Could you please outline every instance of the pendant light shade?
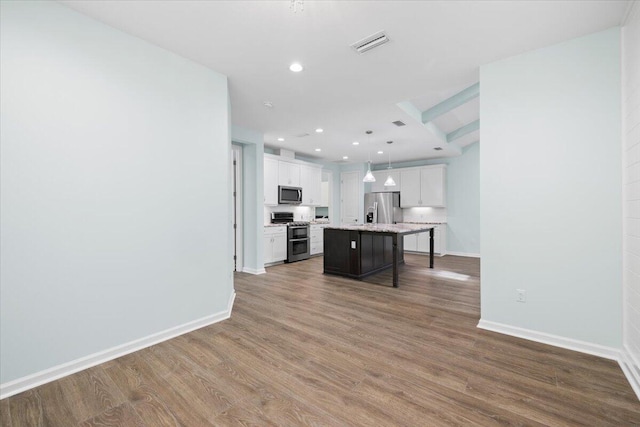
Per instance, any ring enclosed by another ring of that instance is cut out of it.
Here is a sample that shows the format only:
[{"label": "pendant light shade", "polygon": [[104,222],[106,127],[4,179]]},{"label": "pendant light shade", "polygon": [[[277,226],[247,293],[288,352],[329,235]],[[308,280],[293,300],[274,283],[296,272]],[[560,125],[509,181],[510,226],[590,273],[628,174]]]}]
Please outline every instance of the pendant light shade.
[{"label": "pendant light shade", "polygon": [[385,180],[384,186],[396,186],[396,184],[391,175],[389,174],[386,181]]},{"label": "pendant light shade", "polygon": [[375,182],[376,180],[371,171],[371,162],[369,161],[368,165],[368,169],[363,179],[363,182]]},{"label": "pendant light shade", "polygon": [[[363,179],[363,182],[367,183],[376,182],[376,178],[373,175],[371,171],[371,162],[370,147],[369,150],[369,157],[368,168],[366,173]],[[373,131],[369,130],[365,132],[368,136],[368,140],[370,146],[370,136],[372,132]]]},{"label": "pendant light shade", "polygon": [[[396,186],[396,184],[390,173],[389,172],[389,174],[384,184],[385,187]],[[389,164],[387,169],[390,171],[392,169],[390,165],[390,152],[389,155]]]}]

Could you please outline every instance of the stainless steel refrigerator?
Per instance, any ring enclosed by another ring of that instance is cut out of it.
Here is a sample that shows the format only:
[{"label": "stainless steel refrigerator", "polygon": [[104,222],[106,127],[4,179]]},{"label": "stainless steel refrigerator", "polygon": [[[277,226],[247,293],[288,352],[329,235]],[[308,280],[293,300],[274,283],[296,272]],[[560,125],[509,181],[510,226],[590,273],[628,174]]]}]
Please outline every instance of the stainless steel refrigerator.
[{"label": "stainless steel refrigerator", "polygon": [[366,223],[401,223],[403,220],[402,209],[400,206],[400,192],[375,192],[371,193],[366,193],[364,198],[365,220]]}]

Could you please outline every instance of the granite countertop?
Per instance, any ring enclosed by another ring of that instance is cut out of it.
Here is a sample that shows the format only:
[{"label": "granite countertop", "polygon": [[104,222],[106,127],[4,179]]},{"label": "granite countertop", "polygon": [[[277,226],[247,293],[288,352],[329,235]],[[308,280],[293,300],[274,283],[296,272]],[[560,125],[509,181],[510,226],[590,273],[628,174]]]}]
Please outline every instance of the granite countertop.
[{"label": "granite countertop", "polygon": [[406,221],[405,224],[429,224],[436,225],[447,224],[447,222],[445,221],[426,221],[420,222]]},{"label": "granite countertop", "polygon": [[388,232],[402,234],[406,234],[421,231],[427,231],[435,227],[433,226],[438,224],[414,223],[400,223],[396,224],[343,224],[339,226],[329,226],[328,229],[334,229],[358,231],[377,232]]}]

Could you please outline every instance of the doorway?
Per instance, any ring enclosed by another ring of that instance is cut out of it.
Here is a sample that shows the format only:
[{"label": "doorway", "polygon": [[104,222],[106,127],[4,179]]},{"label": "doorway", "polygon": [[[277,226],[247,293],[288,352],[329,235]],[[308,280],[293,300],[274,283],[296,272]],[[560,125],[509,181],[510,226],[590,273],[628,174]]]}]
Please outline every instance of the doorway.
[{"label": "doorway", "polygon": [[233,210],[232,214],[233,230],[232,238],[233,246],[234,271],[242,272],[243,268],[243,229],[242,222],[243,212],[242,195],[243,191],[242,178],[242,157],[243,151],[242,146],[238,145],[232,144],[232,181],[232,204]]},{"label": "doorway", "polygon": [[342,172],[341,175],[340,196],[341,200],[341,223],[348,224],[358,223],[361,213],[360,207],[363,199],[363,196],[361,190],[362,179],[359,171],[353,171],[351,172]]}]

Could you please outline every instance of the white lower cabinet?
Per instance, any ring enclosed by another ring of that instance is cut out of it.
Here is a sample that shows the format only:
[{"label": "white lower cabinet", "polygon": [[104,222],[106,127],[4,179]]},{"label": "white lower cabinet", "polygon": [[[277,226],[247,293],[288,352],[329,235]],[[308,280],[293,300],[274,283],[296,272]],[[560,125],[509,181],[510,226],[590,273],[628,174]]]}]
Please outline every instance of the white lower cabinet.
[{"label": "white lower cabinet", "polygon": [[[404,250],[406,251],[422,253],[430,253],[430,239],[429,232],[424,232],[422,233],[412,234],[404,236]],[[434,254],[442,256],[446,254],[446,225],[437,225],[434,230]]]},{"label": "white lower cabinet", "polygon": [[265,227],[263,236],[264,248],[263,256],[265,265],[285,260],[287,256],[287,229],[286,225],[281,227]]},{"label": "white lower cabinet", "polygon": [[323,242],[324,244],[323,237],[324,229],[329,225],[327,224],[312,224],[310,227],[310,255],[323,254]]}]

